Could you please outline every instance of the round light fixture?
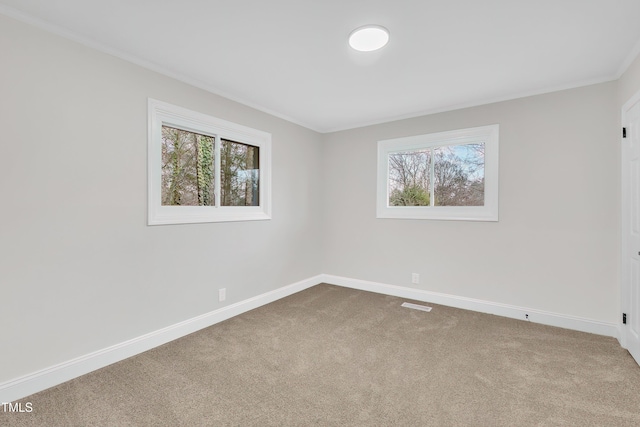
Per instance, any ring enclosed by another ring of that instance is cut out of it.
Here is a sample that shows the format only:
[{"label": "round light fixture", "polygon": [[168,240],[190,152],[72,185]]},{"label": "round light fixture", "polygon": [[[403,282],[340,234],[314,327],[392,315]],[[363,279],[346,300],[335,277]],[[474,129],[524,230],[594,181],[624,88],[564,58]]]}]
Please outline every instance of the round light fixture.
[{"label": "round light fixture", "polygon": [[389,37],[389,33],[387,29],[378,25],[365,25],[367,26],[360,27],[351,32],[349,39],[349,43],[352,48],[359,51],[367,52],[377,50],[383,47],[388,43]]}]

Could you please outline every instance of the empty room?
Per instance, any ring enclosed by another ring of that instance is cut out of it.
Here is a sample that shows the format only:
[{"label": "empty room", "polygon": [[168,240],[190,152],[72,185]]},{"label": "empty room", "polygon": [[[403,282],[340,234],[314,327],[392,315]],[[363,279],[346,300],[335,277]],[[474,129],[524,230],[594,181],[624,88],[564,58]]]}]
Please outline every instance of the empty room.
[{"label": "empty room", "polygon": [[640,24],[639,0],[449,0],[350,1],[0,0],[0,426],[284,426],[471,426],[640,425]]}]

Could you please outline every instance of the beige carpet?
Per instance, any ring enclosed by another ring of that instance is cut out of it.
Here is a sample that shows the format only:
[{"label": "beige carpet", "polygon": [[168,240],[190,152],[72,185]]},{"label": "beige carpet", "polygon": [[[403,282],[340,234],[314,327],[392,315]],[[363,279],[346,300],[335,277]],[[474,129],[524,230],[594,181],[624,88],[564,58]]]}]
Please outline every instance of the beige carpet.
[{"label": "beige carpet", "polygon": [[403,299],[326,285],[319,285],[127,360],[21,400],[33,404],[33,413],[0,413],[0,426],[305,426],[309,425],[418,426],[640,426],[640,368],[615,339],[434,305],[431,313],[400,307]]}]

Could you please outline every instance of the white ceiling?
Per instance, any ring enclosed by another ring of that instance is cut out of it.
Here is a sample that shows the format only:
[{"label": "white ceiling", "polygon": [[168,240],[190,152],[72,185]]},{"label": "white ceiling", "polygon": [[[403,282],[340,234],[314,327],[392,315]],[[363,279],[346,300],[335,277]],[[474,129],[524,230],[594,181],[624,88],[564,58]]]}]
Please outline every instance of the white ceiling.
[{"label": "white ceiling", "polygon": [[[326,132],[589,84],[616,79],[640,50],[640,0],[269,0],[0,0],[0,12],[42,27],[219,94],[321,132]],[[392,38],[383,50],[371,53],[355,52],[346,44],[350,31],[367,23],[388,27]]]}]

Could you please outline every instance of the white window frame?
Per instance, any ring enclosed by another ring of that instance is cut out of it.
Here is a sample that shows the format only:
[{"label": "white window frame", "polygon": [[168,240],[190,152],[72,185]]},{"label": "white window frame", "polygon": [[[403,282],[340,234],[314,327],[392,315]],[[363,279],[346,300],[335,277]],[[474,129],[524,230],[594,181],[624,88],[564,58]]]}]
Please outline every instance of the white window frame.
[{"label": "white window frame", "polygon": [[[378,141],[377,188],[377,218],[421,219],[444,220],[490,221],[498,221],[499,199],[498,171],[499,155],[499,124],[430,134]],[[389,155],[393,153],[445,146],[472,144],[481,142],[485,142],[485,183],[484,206],[389,206],[388,202],[389,198]]]},{"label": "white window frame", "polygon": [[[153,225],[264,220],[271,220],[271,134],[164,102],[149,98],[148,103],[148,224]],[[163,206],[161,200],[162,138],[162,125],[210,136],[215,138],[215,206]],[[259,147],[259,206],[220,206],[220,158],[219,147],[222,139]]]}]

